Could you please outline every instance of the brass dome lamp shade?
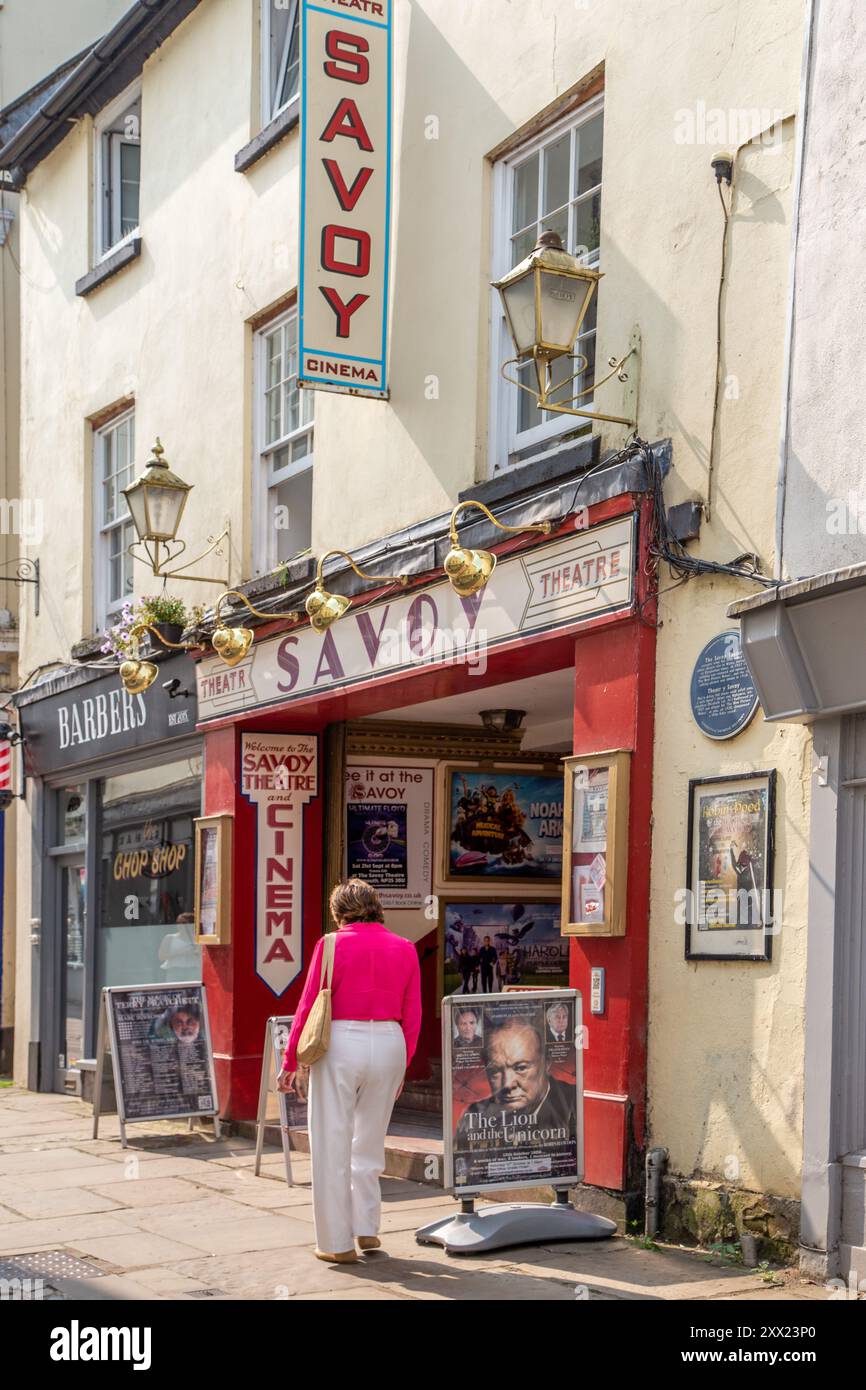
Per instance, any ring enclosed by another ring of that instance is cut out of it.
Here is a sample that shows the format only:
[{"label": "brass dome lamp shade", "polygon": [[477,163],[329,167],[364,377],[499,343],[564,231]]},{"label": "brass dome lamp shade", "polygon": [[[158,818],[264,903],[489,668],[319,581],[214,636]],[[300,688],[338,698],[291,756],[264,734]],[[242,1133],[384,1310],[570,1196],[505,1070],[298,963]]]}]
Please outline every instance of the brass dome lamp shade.
[{"label": "brass dome lamp shade", "polygon": [[[636,341],[621,358],[610,357],[608,374],[580,390],[574,386],[589,365],[586,355],[573,351],[602,273],[588,267],[564,249],[560,236],[554,231],[543,231],[531,253],[498,281],[491,282],[501,297],[504,314],[517,355],[503,364],[501,373],[505,379],[534,398],[539,409],[636,427],[635,419],[586,410],[567,403],[566,397],[552,398],[570,386],[572,400],[589,395],[615,375],[624,383],[629,378],[622,365],[637,350]],[[531,362],[536,372],[537,390],[504,370],[512,364],[522,367]],[[576,369],[570,377],[555,379],[550,365],[567,356]]]},{"label": "brass dome lamp shade", "polygon": [[142,694],[152,685],[158,674],[158,667],[154,662],[140,658],[138,652],[138,637],[146,631],[152,633],[164,647],[179,650],[188,650],[197,644],[175,643],[164,637],[152,624],[141,623],[135,625],[130,632],[134,654],[128,657],[119,665],[118,672],[124,688],[131,695]]},{"label": "brass dome lamp shade", "polygon": [[351,599],[345,596],[332,593],[324,589],[323,576],[323,567],[326,560],[332,556],[338,555],[346,559],[354,572],[361,578],[377,583],[386,583],[393,582],[405,587],[408,582],[408,575],[372,575],[360,569],[346,551],[335,549],[324,553],[318,561],[315,587],[306,600],[305,607],[312,626],[318,633],[323,633],[351,607]]},{"label": "brass dome lamp shade", "polygon": [[446,557],[444,564],[445,574],[455,592],[462,597],[468,597],[482,589],[486,585],[496,566],[496,557],[493,553],[478,549],[469,549],[461,546],[456,523],[458,514],[463,508],[474,507],[482,511],[497,528],[507,532],[516,533],[533,531],[549,535],[554,526],[550,521],[512,526],[499,522],[484,504],[475,500],[469,499],[458,504],[452,511],[450,522],[451,548]]},{"label": "brass dome lamp shade", "polygon": [[214,650],[224,663],[231,667],[235,666],[246,656],[253,642],[254,634],[251,628],[240,626],[229,627],[222,621],[220,609],[224,600],[231,597],[237,598],[256,616],[265,619],[273,619],[284,618],[296,621],[302,617],[302,613],[296,609],[283,612],[266,612],[255,607],[244,594],[236,590],[227,590],[218,597],[215,610],[216,626],[211,638],[211,643]]}]

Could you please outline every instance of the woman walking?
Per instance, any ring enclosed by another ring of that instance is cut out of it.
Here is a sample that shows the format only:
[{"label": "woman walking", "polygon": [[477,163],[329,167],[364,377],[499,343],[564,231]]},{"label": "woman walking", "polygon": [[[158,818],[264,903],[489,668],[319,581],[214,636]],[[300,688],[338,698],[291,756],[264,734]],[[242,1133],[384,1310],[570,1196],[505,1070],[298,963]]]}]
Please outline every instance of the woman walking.
[{"label": "woman walking", "polygon": [[414,945],[384,928],[382,903],[376,891],[361,879],[351,879],[335,887],[330,899],[330,912],[337,927],[331,981],[332,1022],[328,1050],[308,1069],[298,1065],[297,1044],[320,987],[324,937],[316,944],[288,1041],[277,1088],[309,1099],[308,1117],[312,1163],[313,1206],[317,1257],[335,1264],[356,1261],[355,1239],[362,1251],[378,1248],[381,1198],[379,1179],[385,1163],[384,1142],[393,1107],[402,1087],[405,1070],[416,1049],[421,1019],[419,960]]}]

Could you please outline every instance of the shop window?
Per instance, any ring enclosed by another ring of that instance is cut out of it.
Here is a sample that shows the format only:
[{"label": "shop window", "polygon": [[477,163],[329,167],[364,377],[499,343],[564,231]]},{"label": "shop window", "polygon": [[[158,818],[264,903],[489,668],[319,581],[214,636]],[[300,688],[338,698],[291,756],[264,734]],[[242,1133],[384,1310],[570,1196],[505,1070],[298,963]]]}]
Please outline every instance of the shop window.
[{"label": "shop window", "polygon": [[258,453],[257,476],[256,568],[265,573],[311,546],[313,468],[313,392],[298,388],[298,320],[294,310],[256,335],[255,352]]},{"label": "shop window", "polygon": [[[541,231],[557,231],[565,247],[592,269],[600,268],[603,115],[598,98],[500,160],[494,166],[493,280],[500,278],[530,253]],[[501,365],[515,354],[497,292],[493,292],[491,345],[491,472],[554,449],[561,435],[580,429],[579,418],[540,413],[532,396],[501,378]],[[587,366],[575,380],[571,402],[585,409],[592,406],[591,393],[579,394],[594,380],[597,292],[575,345],[575,353],[585,354]],[[557,364],[557,380],[564,381],[575,372],[570,358]],[[512,368],[507,370],[532,382],[531,367]],[[557,402],[570,403],[565,388],[556,396]]]},{"label": "shop window", "polygon": [[105,780],[101,787],[101,814],[102,836],[99,894],[100,917],[97,938],[97,987],[158,982],[200,981],[201,977],[201,949],[194,941],[194,818],[200,814],[200,778],[192,774],[189,762],[184,760],[144,772],[129,773]]},{"label": "shop window", "polygon": [[133,562],[128,549],[136,538],[123,490],[134,481],[134,413],[127,412],[94,433],[94,465],[96,533],[94,552],[94,591],[95,623],[98,628],[111,625],[119,619],[124,603],[132,598],[134,585]]},{"label": "shop window", "polygon": [[261,0],[262,12],[262,120],[265,125],[298,99],[300,68],[299,30],[298,18],[299,8],[298,0]]},{"label": "shop window", "polygon": [[96,124],[96,194],[98,202],[95,219],[97,260],[113,251],[138,230],[140,217],[141,96],[139,91],[128,90],[119,100],[106,109]]}]

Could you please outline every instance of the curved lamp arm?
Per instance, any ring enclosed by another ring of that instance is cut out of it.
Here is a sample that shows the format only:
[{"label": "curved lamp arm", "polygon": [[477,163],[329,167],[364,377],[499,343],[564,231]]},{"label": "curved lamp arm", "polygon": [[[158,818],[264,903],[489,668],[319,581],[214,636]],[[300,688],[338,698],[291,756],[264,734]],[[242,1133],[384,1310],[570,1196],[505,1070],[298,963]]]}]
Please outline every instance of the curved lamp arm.
[{"label": "curved lamp arm", "polygon": [[457,504],[451,513],[450,524],[450,539],[455,547],[459,546],[459,539],[456,523],[457,516],[463,508],[473,507],[482,511],[497,528],[507,532],[517,533],[528,531],[537,531],[548,535],[554,527],[551,521],[515,526],[502,523],[495,518],[487,506],[479,501],[472,499],[468,499]]},{"label": "curved lamp arm", "polygon": [[408,583],[408,575],[404,574],[398,575],[372,575],[362,570],[347,552],[341,549],[332,549],[322,555],[318,560],[316,578],[316,588],[321,589],[323,584],[323,569],[325,561],[332,556],[338,555],[346,559],[354,572],[361,578],[375,582],[397,582],[404,586]]},{"label": "curved lamp arm", "polygon": [[221,606],[224,600],[231,597],[239,599],[247,608],[254,615],[264,619],[277,618],[286,618],[294,620],[298,620],[304,615],[296,609],[285,612],[266,612],[255,607],[242,592],[235,590],[227,590],[219,595],[215,607],[215,617],[216,625],[219,626],[221,619]]}]

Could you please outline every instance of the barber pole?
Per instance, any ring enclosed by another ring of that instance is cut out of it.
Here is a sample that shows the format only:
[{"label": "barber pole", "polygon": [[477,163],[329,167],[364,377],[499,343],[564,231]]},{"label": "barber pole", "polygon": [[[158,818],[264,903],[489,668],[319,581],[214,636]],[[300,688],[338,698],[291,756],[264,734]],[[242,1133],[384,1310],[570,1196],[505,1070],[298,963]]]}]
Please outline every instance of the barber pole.
[{"label": "barber pole", "polygon": [[391,0],[302,0],[301,131],[301,225],[299,282],[300,386],[386,398],[389,243],[391,191]]},{"label": "barber pole", "polygon": [[14,798],[14,794],[12,786],[12,745],[8,739],[2,739],[0,743],[0,809],[6,809],[11,803]]}]

